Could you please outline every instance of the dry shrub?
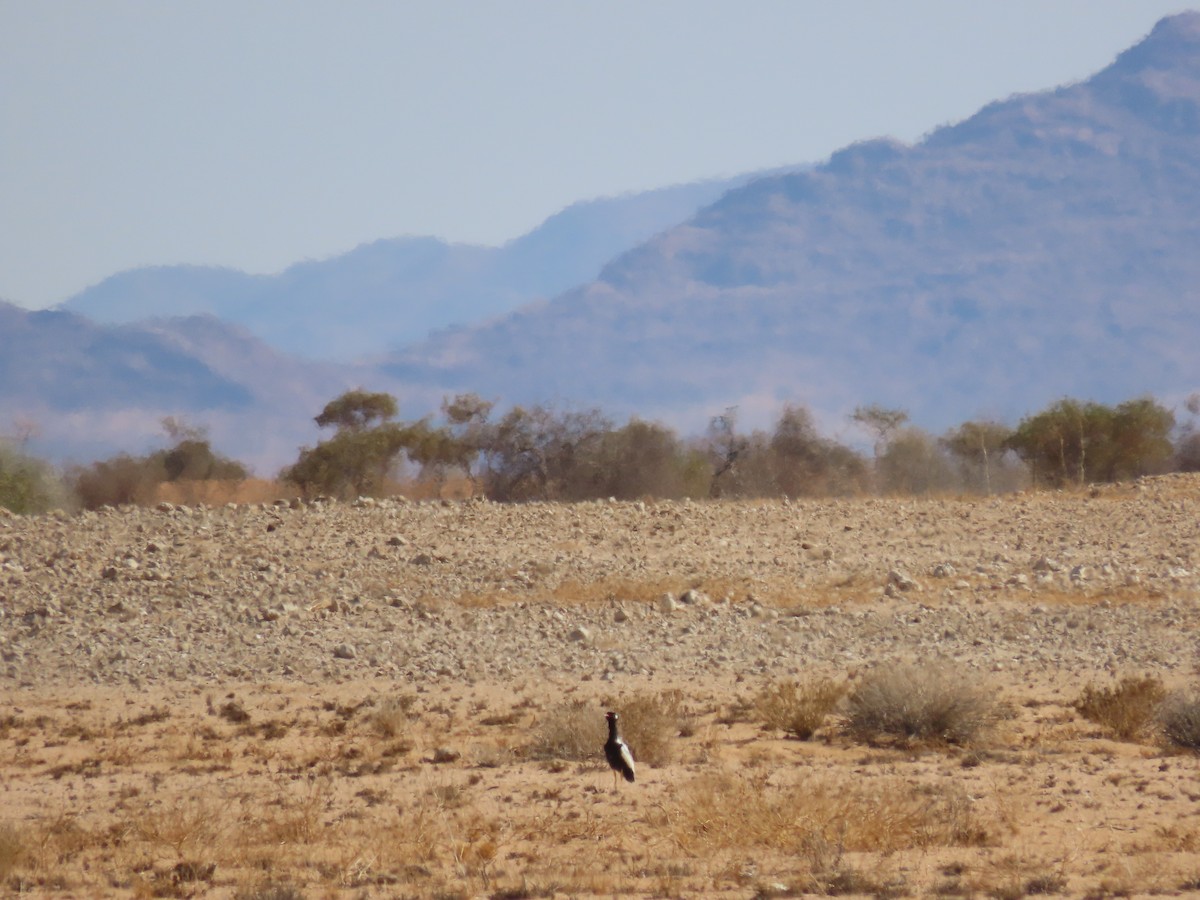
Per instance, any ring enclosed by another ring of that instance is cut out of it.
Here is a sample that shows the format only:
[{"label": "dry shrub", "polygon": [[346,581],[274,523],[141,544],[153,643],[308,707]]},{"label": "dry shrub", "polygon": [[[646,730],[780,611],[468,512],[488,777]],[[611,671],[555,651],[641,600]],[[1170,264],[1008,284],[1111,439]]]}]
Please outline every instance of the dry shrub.
[{"label": "dry shrub", "polygon": [[1193,691],[1182,691],[1174,693],[1165,699],[1161,705],[1158,718],[1163,735],[1172,745],[1200,753],[1200,695]]},{"label": "dry shrub", "polygon": [[847,726],[852,735],[871,741],[888,738],[911,742],[967,744],[992,723],[996,716],[993,698],[981,686],[943,665],[892,665],[870,672],[849,696],[847,704]]},{"label": "dry shrub", "polygon": [[196,852],[202,852],[216,843],[227,823],[221,813],[221,806],[210,797],[193,797],[184,799],[168,807],[155,807],[147,803],[137,810],[133,818],[132,835],[154,847],[163,847],[171,849],[177,858],[182,859]]},{"label": "dry shrub", "polygon": [[370,717],[371,726],[381,737],[389,739],[395,738],[406,733],[414,717],[413,710],[416,700],[415,694],[399,694],[385,698],[378,706]]},{"label": "dry shrub", "polygon": [[581,699],[551,707],[538,721],[534,728],[532,741],[528,753],[535,758],[577,761],[593,759],[600,753],[606,737],[606,728],[602,711],[598,711],[596,704]]},{"label": "dry shrub", "polygon": [[978,845],[988,841],[990,829],[980,820],[975,808],[957,784],[931,787],[910,784],[899,779],[882,779],[860,784],[812,775],[790,785],[772,785],[765,776],[750,777],[720,773],[702,775],[682,787],[676,809],[664,811],[674,839],[688,854],[704,855],[723,850],[771,849],[805,858],[812,872],[828,874],[839,867],[842,851],[887,853],[928,847]]},{"label": "dry shrub", "polygon": [[767,728],[784,732],[803,740],[808,740],[821,726],[845,693],[847,687],[829,679],[818,679],[801,684],[789,678],[772,683],[763,689],[754,700],[754,710],[756,717]]},{"label": "dry shrub", "polygon": [[638,762],[656,768],[668,765],[673,761],[675,747],[674,738],[684,729],[687,717],[683,707],[682,693],[678,691],[666,691],[655,694],[645,693],[635,695],[628,700],[611,702],[610,708],[618,712],[622,737],[626,740]]},{"label": "dry shrub", "polygon": [[999,899],[1054,895],[1064,893],[1068,884],[1063,862],[1054,863],[1019,853],[1003,853],[984,860],[980,870],[964,884],[960,882],[945,883],[939,893],[947,896],[953,889],[963,896],[974,896],[976,892],[982,892],[986,896]]},{"label": "dry shrub", "polygon": [[1085,688],[1073,705],[1077,712],[1089,720],[1107,728],[1122,740],[1132,740],[1145,731],[1155,718],[1159,707],[1166,696],[1166,690],[1161,680],[1155,676],[1125,676],[1115,686],[1102,688],[1090,684]]},{"label": "dry shrub", "polygon": [[678,734],[685,719],[681,692],[667,691],[656,694],[639,694],[620,702],[608,702],[603,706],[584,701],[576,701],[551,708],[535,726],[533,739],[528,752],[534,758],[579,761],[603,759],[602,747],[608,735],[603,713],[610,708],[620,716],[620,730],[638,762],[654,767],[664,766],[672,762],[674,749],[672,739]]}]

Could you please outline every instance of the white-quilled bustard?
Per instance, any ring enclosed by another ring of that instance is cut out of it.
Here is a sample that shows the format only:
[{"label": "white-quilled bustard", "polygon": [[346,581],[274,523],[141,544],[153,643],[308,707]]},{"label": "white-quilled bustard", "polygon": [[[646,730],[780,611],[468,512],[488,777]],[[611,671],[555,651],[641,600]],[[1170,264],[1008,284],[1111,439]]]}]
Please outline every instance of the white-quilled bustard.
[{"label": "white-quilled bustard", "polygon": [[618,715],[610,710],[606,715],[609,731],[608,738],[604,746],[605,757],[613,773],[615,791],[619,784],[618,776],[623,776],[625,780],[631,783],[635,781],[635,761],[631,750],[626,742],[620,736],[618,730]]}]

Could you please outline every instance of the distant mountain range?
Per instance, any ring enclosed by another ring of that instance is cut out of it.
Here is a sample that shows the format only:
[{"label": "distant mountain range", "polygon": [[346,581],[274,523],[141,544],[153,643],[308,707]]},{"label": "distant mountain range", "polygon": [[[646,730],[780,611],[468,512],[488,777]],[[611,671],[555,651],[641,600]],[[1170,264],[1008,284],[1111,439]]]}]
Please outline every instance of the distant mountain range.
[{"label": "distant mountain range", "polygon": [[877,402],[910,410],[915,421],[935,430],[983,413],[1012,419],[1065,395],[1117,401],[1148,392],[1165,397],[1200,388],[1200,14],[1188,13],[1161,21],[1149,36],[1087,82],[995,102],[960,124],[938,129],[914,147],[879,139],[849,146],[813,170],[761,178],[728,193],[690,219],[614,259],[592,283],[489,323],[440,334],[394,355],[385,370],[399,379],[446,389],[483,389],[515,401],[553,397],[695,423],[731,404],[760,421],[786,401],[802,402],[838,422],[856,403]]},{"label": "distant mountain range", "polygon": [[[275,277],[176,267],[123,273],[76,297],[58,314],[0,308],[0,423],[11,413],[40,419],[53,452],[81,454],[88,428],[130,442],[160,415],[183,414],[212,425],[218,449],[264,468],[294,459],[296,445],[318,438],[310,416],[344,384],[396,392],[406,416],[431,412],[442,394],[468,389],[504,403],[552,401],[660,418],[687,430],[734,404],[747,424],[762,424],[787,401],[805,403],[823,423],[842,423],[855,404],[873,402],[906,408],[917,423],[934,430],[983,414],[1013,420],[1064,395],[1114,402],[1149,392],[1170,403],[1200,386],[1200,13],[1164,18],[1149,35],[1088,81],[995,102],[963,122],[939,129],[914,146],[876,139],[847,147],[819,166],[576,206],[504,248],[462,247],[424,238],[377,242],[324,263],[302,263]],[[133,321],[150,313],[209,315],[159,322]]]},{"label": "distant mountain range", "polygon": [[116,274],[70,298],[61,307],[105,324],[127,324],[147,318],[209,314],[243,327],[278,350],[310,358],[346,361],[388,351],[426,337],[432,330],[487,320],[537,298],[548,298],[594,278],[611,258],[679,222],[753,176],[744,175],[577,203],[555,215],[531,232],[500,247],[452,244],[428,236],[378,240],[327,260],[299,262],[278,275],[253,275],[227,268],[179,265],[141,268]]}]

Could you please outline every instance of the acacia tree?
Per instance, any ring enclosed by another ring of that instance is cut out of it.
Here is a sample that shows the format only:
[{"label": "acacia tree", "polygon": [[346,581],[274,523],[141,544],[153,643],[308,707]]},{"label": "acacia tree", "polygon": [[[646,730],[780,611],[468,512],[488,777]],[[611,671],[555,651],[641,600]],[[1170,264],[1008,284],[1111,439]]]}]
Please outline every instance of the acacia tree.
[{"label": "acacia tree", "polygon": [[816,496],[852,493],[862,490],[867,480],[867,472],[863,459],[851,449],[821,436],[818,432],[809,411],[802,407],[786,405],[769,440],[769,447],[775,491],[790,496]]},{"label": "acacia tree", "polygon": [[737,406],[729,407],[721,414],[710,418],[707,439],[708,452],[712,467],[709,493],[713,498],[736,493],[735,489],[726,482],[736,482],[737,468],[741,459],[746,455],[750,445],[749,439],[737,433]]},{"label": "acacia tree", "polygon": [[171,442],[171,447],[151,455],[150,461],[160,460],[163,472],[168,482],[221,480],[226,481],[241,481],[250,474],[241,463],[214,452],[207,436],[207,429],[201,426],[195,426],[173,416],[162,419],[162,426]]},{"label": "acacia tree", "polygon": [[538,405],[529,408],[515,407],[489,430],[483,452],[485,467],[484,476],[488,497],[498,500],[576,500],[599,496],[603,476],[600,467],[600,447],[605,433],[611,431],[612,425],[598,410],[559,413],[547,406]]},{"label": "acacia tree", "polygon": [[1173,452],[1169,436],[1174,424],[1174,414],[1149,398],[1127,401],[1114,408],[1094,402],[1082,402],[1068,398],[1057,402],[1037,415],[1024,419],[1010,437],[1008,445],[1030,465],[1035,483],[1040,479],[1052,486],[1091,481],[1114,481],[1165,470]]},{"label": "acacia tree", "polygon": [[1175,418],[1172,412],[1148,397],[1126,401],[1118,404],[1112,412],[1105,450],[1095,473],[1100,481],[1115,481],[1164,472],[1169,468],[1174,450],[1170,437],[1175,425]]},{"label": "acacia tree", "polygon": [[992,471],[994,463],[1005,453],[1008,441],[1012,433],[1011,429],[1001,423],[985,420],[965,422],[949,432],[941,440],[942,445],[961,462],[967,482],[976,480],[973,476],[981,474],[985,493],[990,495],[992,491]]},{"label": "acacia tree", "polygon": [[599,469],[602,475],[597,496],[630,499],[649,497],[676,499],[704,494],[708,481],[708,468],[702,453],[697,449],[685,447],[674,431],[660,424],[633,418],[623,427],[604,433],[598,447]]},{"label": "acacia tree", "polygon": [[59,478],[51,467],[43,461],[29,455],[22,449],[0,437],[0,506],[17,514],[37,513],[66,505],[66,493]]},{"label": "acacia tree", "polygon": [[887,443],[886,448],[877,463],[878,488],[883,492],[911,495],[916,495],[951,489],[956,486],[955,474],[945,455],[942,446],[927,433],[918,428],[909,427],[899,430]]},{"label": "acacia tree", "polygon": [[387,393],[371,393],[360,389],[347,392],[329,402],[314,420],[322,428],[335,427],[335,435],[311,448],[302,448],[296,463],[281,472],[281,478],[297,485],[306,493],[325,493],[337,496],[376,495],[383,490],[386,478],[401,452],[420,443],[428,429],[425,420],[404,424],[391,421],[397,413],[396,399]]},{"label": "acacia tree", "polygon": [[878,404],[870,405],[856,407],[849,417],[852,421],[865,427],[875,435],[873,446],[874,456],[877,462],[896,431],[910,419],[906,410],[886,408]]},{"label": "acacia tree", "polygon": [[1190,420],[1182,426],[1176,445],[1175,466],[1179,471],[1188,472],[1200,471],[1200,431],[1197,427],[1197,419],[1200,415],[1200,393],[1192,393],[1185,403],[1185,409],[1190,415]]}]

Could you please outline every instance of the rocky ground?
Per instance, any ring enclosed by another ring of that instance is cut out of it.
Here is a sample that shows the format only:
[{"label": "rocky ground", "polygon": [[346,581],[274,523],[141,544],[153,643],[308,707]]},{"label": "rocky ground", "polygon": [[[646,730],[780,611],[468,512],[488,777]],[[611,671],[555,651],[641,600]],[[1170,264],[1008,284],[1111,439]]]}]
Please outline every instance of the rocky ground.
[{"label": "rocky ground", "polygon": [[[1200,477],[1177,475],[1075,492],[983,498],[501,505],[476,501],[178,505],[32,517],[0,516],[0,687],[13,712],[0,715],[0,768],[9,802],[0,814],[0,885],[53,894],[291,896],[542,896],[605,893],[749,896],[813,888],[814,854],[747,837],[714,849],[680,826],[697,778],[763,777],[756,791],[792,789],[797,765],[828,786],[858,770],[896,784],[954,786],[987,807],[986,839],[848,850],[837,871],[876,872],[864,893],[920,893],[957,884],[959,895],[1034,894],[1038,876],[1060,893],[1139,889],[1148,870],[1172,891],[1200,872],[1200,820],[1186,784],[1197,766],[1149,741],[1116,743],[1074,715],[1071,700],[1086,684],[1149,672],[1172,688],[1190,686],[1200,659]],[[934,660],[986,683],[1015,712],[968,769],[957,751],[870,750],[829,728],[824,743],[788,742],[751,721],[746,697],[781,678],[855,678],[896,660]],[[671,758],[614,801],[594,760],[554,764],[529,751],[530,736],[561,703],[614,704],[676,690],[690,719]],[[224,810],[310,810],[309,829],[274,844],[308,848],[257,863],[128,822],[213,817],[213,796]],[[325,835],[384,825],[409,836],[426,797],[430,846],[387,862],[381,849],[360,858]],[[1124,875],[1098,862],[1114,847],[1141,847],[1153,863]],[[1006,813],[1006,805],[1067,779],[1077,793]],[[379,724],[378,711],[398,701],[401,740]],[[1157,778],[1171,801],[1144,813],[1147,786]],[[64,815],[79,839],[76,850],[60,848]]]},{"label": "rocky ground", "polygon": [[1196,662],[1196,603],[1200,580],[1198,480],[1178,475],[1078,494],[1030,494],[996,499],[860,500],[766,503],[605,503],[511,506],[479,502],[375,502],[135,509],[0,520],[0,676],[11,686],[52,683],[155,683],[190,679],[505,678],[542,671],[609,677],[632,673],[685,676],[787,672],[813,666],[862,666],[893,655],[939,653],[978,669],[1153,667],[1189,671]]}]

